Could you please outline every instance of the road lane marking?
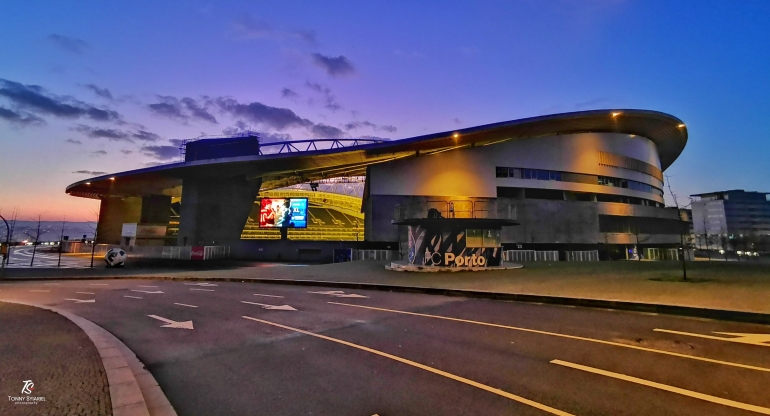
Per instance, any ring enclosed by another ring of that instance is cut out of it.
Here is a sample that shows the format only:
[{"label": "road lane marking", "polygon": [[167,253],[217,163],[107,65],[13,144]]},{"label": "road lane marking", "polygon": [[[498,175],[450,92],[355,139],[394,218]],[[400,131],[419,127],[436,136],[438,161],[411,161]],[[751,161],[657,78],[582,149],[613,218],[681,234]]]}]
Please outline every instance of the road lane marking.
[{"label": "road lane marking", "polygon": [[265,309],[270,310],[281,310],[292,311],[296,311],[298,310],[294,308],[289,305],[273,305],[257,303],[255,302],[241,301],[242,303],[255,305],[262,306],[264,310]]},{"label": "road lane marking", "polygon": [[207,283],[184,283],[184,285],[201,286],[207,287],[212,286],[218,286],[217,284]]},{"label": "road lane marking", "polygon": [[174,303],[175,305],[184,306],[188,307],[197,308],[198,306],[186,304],[180,303]]},{"label": "road lane marking", "polygon": [[155,315],[147,315],[147,316],[161,321],[166,323],[165,325],[161,325],[161,327],[167,328],[188,329],[193,330],[193,321],[181,321],[179,322],[175,321]]},{"label": "road lane marking", "polygon": [[45,285],[61,285],[61,283],[42,283]]},{"label": "road lane marking", "polygon": [[151,294],[162,294],[165,292],[161,291],[156,291],[138,290],[133,290],[133,289],[130,291],[137,292]]},{"label": "road lane marking", "polygon": [[78,294],[88,294],[93,295],[96,293],[92,292],[75,292]]},{"label": "road lane marking", "polygon": [[48,293],[51,291],[49,290],[30,290],[30,292],[43,293]]},{"label": "road lane marking", "polygon": [[626,375],[559,360],[552,360],[551,363],[584,371],[626,381],[671,392],[698,399],[710,402],[753,412],[770,415],[770,408],[763,407],[744,403],[709,395],[643,379]]},{"label": "road lane marking", "polygon": [[267,321],[247,316],[241,316],[243,318],[297,332],[334,342],[381,356],[436,374],[507,398],[556,415],[565,416],[574,416],[571,414],[545,405],[477,382],[463,377],[459,376],[413,361],[397,356],[339,339]]},{"label": "road lane marking", "polygon": [[714,336],[701,334],[655,328],[654,331],[702,338],[716,340],[740,343],[761,346],[770,347],[770,334],[733,333],[725,332],[713,332],[713,333],[733,336],[737,338],[731,338]]},{"label": "road lane marking", "polygon": [[189,289],[192,291],[210,291],[212,292],[216,290],[212,289],[208,289],[194,288]]},{"label": "road lane marking", "polygon": [[124,297],[136,299],[143,299],[143,297],[133,296],[127,295],[122,296]]},{"label": "road lane marking", "polygon": [[368,296],[361,295],[357,294],[345,294],[344,291],[309,291],[306,293],[317,294],[321,294],[335,297],[346,298],[368,298]]},{"label": "road lane marking", "polygon": [[271,295],[265,294],[254,294],[252,295],[258,296],[271,297],[280,298],[284,298],[284,296]]},{"label": "road lane marking", "polygon": [[104,283],[91,283],[88,285],[99,286],[108,286],[108,284]]},{"label": "road lane marking", "polygon": [[65,298],[65,300],[69,300],[74,301],[77,303],[95,303],[95,299],[85,300],[69,298]]},{"label": "road lane marking", "polygon": [[159,286],[147,285],[137,285],[137,287],[153,288],[157,288]]},{"label": "road lane marking", "polygon": [[625,344],[616,342],[558,333],[526,328],[503,325],[477,321],[426,314],[381,308],[367,306],[333,302],[326,302],[331,304],[396,313],[461,322],[506,329],[552,336],[570,339],[585,341],[608,345],[673,356],[677,357],[730,366],[766,372],[770,372],[770,368],[749,365],[725,361],[661,350]]}]

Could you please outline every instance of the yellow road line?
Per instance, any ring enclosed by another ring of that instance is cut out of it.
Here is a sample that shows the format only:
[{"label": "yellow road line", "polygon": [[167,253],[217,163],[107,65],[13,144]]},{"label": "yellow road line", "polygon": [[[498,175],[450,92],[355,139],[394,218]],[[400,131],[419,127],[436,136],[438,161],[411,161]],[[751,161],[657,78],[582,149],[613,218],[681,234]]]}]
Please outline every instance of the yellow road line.
[{"label": "yellow road line", "polygon": [[428,371],[478,388],[507,398],[556,415],[565,416],[573,416],[572,414],[553,408],[531,400],[465,378],[425,365],[403,358],[380,351],[342,340],[311,332],[247,316],[242,316],[242,318],[290,330],[341,344],[355,348],[384,357]]},{"label": "yellow road line", "polygon": [[594,368],[582,365],[559,360],[552,360],[551,363],[568,367],[588,372],[618,379],[667,391],[710,402],[753,412],[770,415],[770,408],[763,407],[744,403],[692,391],[685,389],[672,386],[622,374]]},{"label": "yellow road line", "polygon": [[724,365],[766,372],[770,372],[770,368],[749,365],[706,358],[673,352],[624,344],[616,342],[571,335],[519,327],[510,326],[477,321],[426,314],[366,306],[334,302],[327,302],[331,304],[361,308],[409,315],[434,318],[500,328],[565,338],[621,347],[643,351],[650,352],[684,358]]}]

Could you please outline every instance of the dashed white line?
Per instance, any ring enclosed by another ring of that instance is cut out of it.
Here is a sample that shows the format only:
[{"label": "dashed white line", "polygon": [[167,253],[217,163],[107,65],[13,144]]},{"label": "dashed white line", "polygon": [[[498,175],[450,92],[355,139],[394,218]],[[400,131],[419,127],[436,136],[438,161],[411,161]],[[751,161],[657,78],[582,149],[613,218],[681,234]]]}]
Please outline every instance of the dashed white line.
[{"label": "dashed white line", "polygon": [[136,285],[139,287],[153,288],[157,288],[159,286],[149,285]]},{"label": "dashed white line", "polygon": [[101,283],[91,283],[88,285],[99,286],[106,286],[109,284]]},{"label": "dashed white line", "polygon": [[96,293],[92,292],[77,292],[75,293],[82,294],[89,294],[93,295]]},{"label": "dashed white line", "polygon": [[189,290],[200,291],[216,291],[212,289],[204,289],[196,288],[192,288]]},{"label": "dashed white line", "polygon": [[252,294],[255,296],[273,297],[278,298],[284,298],[284,296],[271,295],[263,294]]},{"label": "dashed white line", "polygon": [[124,297],[136,299],[144,299],[141,297],[127,295],[122,296]]},{"label": "dashed white line", "polygon": [[45,285],[61,285],[61,283],[42,283]]},{"label": "dashed white line", "polygon": [[175,305],[184,306],[188,307],[197,308],[198,306],[186,304],[180,303],[174,303]]},{"label": "dashed white line", "polygon": [[42,293],[44,292],[46,293],[51,291],[47,290],[30,290],[30,292],[38,292]]}]

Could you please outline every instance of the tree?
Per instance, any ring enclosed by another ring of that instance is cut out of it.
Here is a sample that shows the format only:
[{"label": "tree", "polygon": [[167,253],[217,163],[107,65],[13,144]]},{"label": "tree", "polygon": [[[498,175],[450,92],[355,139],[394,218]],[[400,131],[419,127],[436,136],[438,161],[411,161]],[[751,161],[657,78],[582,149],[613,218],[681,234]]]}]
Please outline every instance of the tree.
[{"label": "tree", "polygon": [[100,215],[100,207],[99,207],[92,211],[92,215],[94,215],[96,220],[95,224],[97,224],[93,227],[94,233],[92,243],[91,257],[90,268],[93,268],[94,262],[95,249],[97,244],[97,238],[98,226]]},{"label": "tree", "polygon": [[34,262],[37,246],[39,245],[40,239],[42,235],[48,232],[48,229],[42,227],[42,214],[38,214],[36,220],[32,220],[36,222],[36,224],[34,227],[24,230],[24,234],[31,238],[33,241],[33,252],[31,257],[30,266],[31,268]]},{"label": "tree", "polygon": [[58,257],[57,268],[60,267],[61,263],[61,255],[63,248],[63,244],[64,230],[66,223],[66,217],[64,217],[61,222],[61,230],[59,243],[58,248]]},{"label": "tree", "polygon": [[[14,240],[14,236],[16,224],[18,217],[18,210],[15,206],[12,210],[10,215],[7,220],[8,224],[8,230],[6,230],[8,234],[6,237],[7,241],[11,242]],[[10,245],[7,249],[7,253],[4,259],[5,264],[10,264],[10,260],[11,250]]]},{"label": "tree", "polygon": [[686,254],[685,239],[685,234],[688,223],[684,221],[682,213],[682,209],[678,203],[676,194],[673,191],[670,184],[670,177],[666,174],[666,183],[667,183],[669,192],[674,202],[680,222],[680,228],[679,232],[680,236],[680,242],[681,256],[683,276],[683,280],[687,280],[687,275],[685,255]]}]

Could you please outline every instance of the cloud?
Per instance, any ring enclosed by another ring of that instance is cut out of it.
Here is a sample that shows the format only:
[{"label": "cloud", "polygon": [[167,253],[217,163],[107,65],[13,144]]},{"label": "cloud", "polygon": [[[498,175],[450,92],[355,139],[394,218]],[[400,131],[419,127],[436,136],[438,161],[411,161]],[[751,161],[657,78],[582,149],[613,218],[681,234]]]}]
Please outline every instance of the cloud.
[{"label": "cloud", "polygon": [[172,96],[158,96],[160,102],[148,105],[149,110],[157,115],[173,119],[185,123],[190,119],[206,121],[213,124],[217,124],[216,118],[206,109],[206,105],[199,104],[196,100],[189,97],[185,97],[178,99]]},{"label": "cloud", "polygon": [[390,125],[382,125],[384,126],[377,125],[368,121],[363,121],[359,122],[355,121],[344,125],[345,130],[349,131],[360,128],[364,127],[368,127],[374,130],[379,131],[384,131],[392,133],[397,131],[397,127]]},{"label": "cloud", "polygon": [[600,104],[609,102],[610,100],[609,98],[603,97],[598,97],[600,98],[596,98],[583,102],[582,102],[575,104],[575,108],[578,109],[588,107],[596,106]]},{"label": "cloud", "polygon": [[284,30],[275,28],[265,21],[254,19],[250,14],[244,13],[235,19],[231,25],[237,37],[244,39],[264,39],[278,41],[289,39],[297,39],[311,46],[318,46],[317,37],[315,31],[309,30]]},{"label": "cloud", "polygon": [[282,99],[283,98],[294,99],[298,97],[299,95],[294,91],[288,88],[283,88],[281,92]]},{"label": "cloud", "polygon": [[96,95],[102,98],[104,98],[111,101],[115,101],[114,100],[112,93],[106,88],[101,88],[93,84],[86,84],[82,86],[90,90]]},{"label": "cloud", "polygon": [[66,51],[71,53],[80,54],[90,47],[88,43],[82,40],[75,38],[57,34],[52,34],[48,36],[48,40],[52,42],[57,46]]},{"label": "cloud", "polygon": [[42,125],[46,122],[41,118],[33,114],[27,112],[15,111],[1,107],[0,108],[0,118],[14,124],[22,126],[37,125]]},{"label": "cloud", "polygon": [[315,125],[310,129],[313,134],[317,137],[322,138],[337,138],[346,137],[343,131],[336,127],[331,126],[320,123]]},{"label": "cloud", "polygon": [[357,72],[351,62],[343,55],[336,57],[328,57],[318,53],[313,53],[311,56],[313,63],[325,71],[329,76],[334,77],[352,75]]},{"label": "cloud", "polygon": [[459,118],[455,117],[451,120],[456,124],[461,124],[461,120]]},{"label": "cloud", "polygon": [[18,107],[57,117],[75,119],[83,117],[98,121],[121,121],[120,113],[109,109],[98,108],[92,105],[67,97],[63,97],[48,93],[41,87],[36,85],[26,85],[12,81],[0,79],[0,97],[4,97],[10,101]]},{"label": "cloud", "polygon": [[324,107],[328,109],[333,112],[342,109],[341,105],[336,101],[336,97],[332,94],[330,88],[323,86],[318,83],[312,83],[306,80],[305,86],[314,91],[323,95],[324,103]]},{"label": "cloud", "polygon": [[358,138],[364,139],[368,139],[384,141],[389,141],[392,139],[388,138],[375,136],[367,135],[363,135],[365,136],[361,136]]},{"label": "cloud", "polygon": [[[81,170],[77,170],[79,171],[74,171],[71,173],[80,174],[84,174],[94,176],[106,175],[108,172],[99,171]],[[103,151],[102,151],[100,152],[104,152],[105,155],[107,153]]]},{"label": "cloud", "polygon": [[292,136],[288,134],[282,133],[259,132],[260,143],[268,143],[288,141],[292,141]]},{"label": "cloud", "polygon": [[138,139],[136,140],[144,141],[148,141],[152,142],[156,141],[161,138],[157,134],[144,130],[140,130],[135,133],[132,134],[132,137]]},{"label": "cloud", "polygon": [[120,151],[122,152],[120,153],[126,154],[124,155],[132,154],[133,152],[132,150],[124,149]]},{"label": "cloud", "polygon": [[299,116],[291,110],[287,108],[280,108],[269,106],[258,102],[254,102],[243,104],[232,98],[219,97],[212,101],[223,111],[237,118],[242,118],[255,123],[280,131],[290,128],[298,128],[302,127],[309,128],[313,126],[312,122]]},{"label": "cloud", "polygon": [[180,156],[180,150],[177,146],[167,145],[154,145],[150,146],[142,146],[141,151],[144,155],[160,160],[169,160],[181,157]]},{"label": "cloud", "polygon": [[64,141],[67,143],[78,145],[82,145],[82,142],[78,140],[70,139],[68,139]]},{"label": "cloud", "polygon": [[178,148],[182,146],[184,144],[185,140],[181,139],[170,139],[169,141],[170,143]]},{"label": "cloud", "polygon": [[89,126],[80,124],[70,130],[72,130],[81,133],[90,138],[98,139],[103,138],[117,142],[122,141],[134,143],[129,133],[120,130],[108,128],[96,128]]},{"label": "cloud", "polygon": [[92,157],[97,157],[107,155],[107,152],[103,150],[97,150],[99,151],[95,151],[91,152]]}]

